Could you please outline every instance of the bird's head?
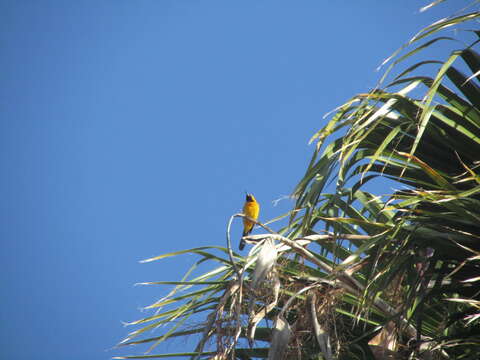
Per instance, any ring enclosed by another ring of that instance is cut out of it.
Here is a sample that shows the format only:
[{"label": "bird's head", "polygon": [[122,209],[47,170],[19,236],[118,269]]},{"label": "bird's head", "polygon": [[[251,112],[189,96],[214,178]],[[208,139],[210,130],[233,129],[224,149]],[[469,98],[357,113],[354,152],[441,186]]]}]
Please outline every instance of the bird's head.
[{"label": "bird's head", "polygon": [[254,194],[250,194],[246,193],[246,201],[249,202],[256,202],[256,200],[254,196],[252,195]]}]

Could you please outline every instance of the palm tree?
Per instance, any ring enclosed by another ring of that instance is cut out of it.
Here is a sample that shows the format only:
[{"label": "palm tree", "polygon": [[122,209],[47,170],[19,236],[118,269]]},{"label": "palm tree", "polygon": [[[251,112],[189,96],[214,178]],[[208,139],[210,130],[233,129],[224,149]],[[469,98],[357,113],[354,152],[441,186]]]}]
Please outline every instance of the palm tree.
[{"label": "palm tree", "polygon": [[[277,232],[260,223],[267,233],[244,238],[254,245],[247,257],[232,252],[229,231],[232,221],[245,215],[234,214],[227,226],[227,247],[205,247],[181,251],[146,260],[151,261],[187,253],[197,254],[200,258],[194,266],[213,261],[215,268],[191,279],[189,270],[181,281],[157,282],[175,286],[167,296],[150,306],[157,313],[130,324],[138,326],[120,345],[150,344],[150,350],[164,340],[197,334],[198,344],[191,352],[171,354],[116,357],[131,358],[188,356],[194,359],[260,358],[277,359],[477,359],[480,352],[480,121],[480,57],[475,50],[480,38],[480,31],[471,31],[477,39],[450,53],[446,60],[420,60],[394,75],[407,59],[418,56],[433,44],[441,41],[458,46],[452,39],[441,34],[445,28],[463,24],[476,25],[480,12],[475,10],[435,22],[421,31],[394,55],[380,85],[368,93],[355,96],[337,109],[328,123],[313,136],[316,147],[305,174],[294,191],[296,205],[288,215],[290,224]],[[388,195],[376,194],[374,183],[388,179],[400,189]],[[168,330],[157,337],[144,337],[147,331],[166,324]]]}]

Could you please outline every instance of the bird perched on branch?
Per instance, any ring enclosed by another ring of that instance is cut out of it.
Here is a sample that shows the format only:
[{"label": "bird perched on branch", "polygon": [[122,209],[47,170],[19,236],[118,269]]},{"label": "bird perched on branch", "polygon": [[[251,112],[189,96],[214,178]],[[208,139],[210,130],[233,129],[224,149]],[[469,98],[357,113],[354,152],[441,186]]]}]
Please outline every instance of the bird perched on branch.
[{"label": "bird perched on branch", "polygon": [[[243,208],[243,214],[255,220],[257,220],[259,214],[260,206],[253,195],[246,193],[246,201]],[[254,227],[255,223],[243,217],[243,225],[244,223],[243,233],[241,241],[239,247],[240,250],[243,250],[245,243],[243,237],[249,235]]]}]

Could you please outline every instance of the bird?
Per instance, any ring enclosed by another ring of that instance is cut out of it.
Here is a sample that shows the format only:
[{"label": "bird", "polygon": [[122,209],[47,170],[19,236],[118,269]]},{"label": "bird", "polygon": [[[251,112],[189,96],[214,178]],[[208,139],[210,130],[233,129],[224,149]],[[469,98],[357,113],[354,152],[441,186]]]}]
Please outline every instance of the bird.
[{"label": "bird", "polygon": [[[243,208],[243,214],[255,220],[257,220],[260,210],[260,206],[253,195],[246,193],[246,201]],[[243,224],[244,224],[242,238],[239,245],[239,250],[243,250],[245,243],[243,237],[249,235],[254,227],[255,223],[243,217]]]}]

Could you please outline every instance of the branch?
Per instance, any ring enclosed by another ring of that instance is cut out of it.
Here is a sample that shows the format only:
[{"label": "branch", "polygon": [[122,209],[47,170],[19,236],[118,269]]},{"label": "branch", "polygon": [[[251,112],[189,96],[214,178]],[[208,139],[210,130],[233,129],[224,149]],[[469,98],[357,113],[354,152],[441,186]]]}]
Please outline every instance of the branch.
[{"label": "branch", "polygon": [[235,217],[240,217],[244,215],[242,214],[234,214],[234,215],[230,217],[227,227],[226,238],[227,236],[227,245],[230,261],[239,281],[241,280],[241,274],[236,266],[235,262],[233,258],[233,254],[231,245],[230,232],[231,225]]},{"label": "branch", "polygon": [[[262,234],[263,238],[271,238],[280,242],[288,246],[294,251],[318,266],[326,272],[333,275],[334,271],[333,267],[315,257],[310,251],[297,243],[298,241],[293,241],[285,237],[278,234]],[[352,276],[344,271],[338,272],[335,277],[341,287],[352,294],[360,297],[365,291],[365,286],[362,284]],[[382,311],[392,317],[398,315],[394,308],[381,298],[373,298],[373,304]],[[415,328],[410,324],[408,324],[407,320],[402,318],[402,320],[407,326],[407,330],[410,335],[416,334]],[[298,240],[302,239],[311,241],[311,238],[309,236],[302,238]],[[330,235],[314,235],[315,237],[324,236],[332,236]],[[255,236],[255,240],[260,239],[259,235]],[[338,238],[342,235],[336,237]]]}]

